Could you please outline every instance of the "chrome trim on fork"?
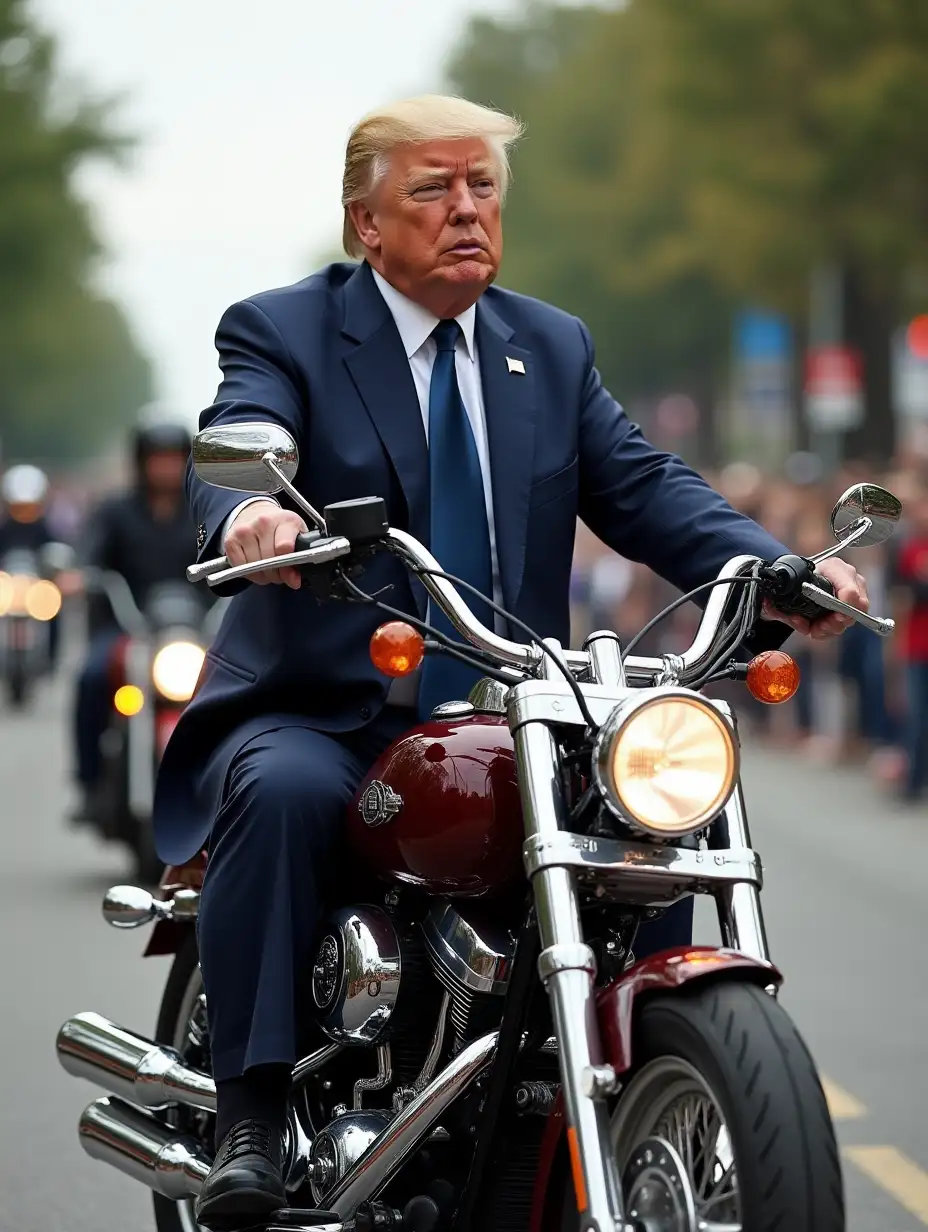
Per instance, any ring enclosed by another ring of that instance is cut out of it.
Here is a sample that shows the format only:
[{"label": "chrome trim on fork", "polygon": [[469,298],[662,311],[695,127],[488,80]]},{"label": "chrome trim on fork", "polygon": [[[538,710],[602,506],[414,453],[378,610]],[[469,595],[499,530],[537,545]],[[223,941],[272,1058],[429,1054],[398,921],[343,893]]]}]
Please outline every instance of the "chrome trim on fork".
[{"label": "chrome trim on fork", "polygon": [[[605,1102],[583,1095],[583,1074],[604,1062],[595,1009],[594,984],[595,958],[583,938],[574,878],[569,869],[561,867],[538,868],[531,879],[542,949],[537,965],[548,992],[558,1045],[563,1097],[569,1130],[576,1135],[575,1163],[581,1171],[588,1205],[582,1213],[582,1226],[595,1228],[599,1232],[618,1232],[625,1227],[623,1201],[615,1159],[609,1145],[609,1121]],[[561,788],[557,773],[559,753],[552,731],[542,722],[527,722],[515,731],[514,739],[527,841],[556,839],[566,825]]]},{"label": "chrome trim on fork", "polygon": [[[723,946],[734,949],[764,962],[770,962],[770,957],[758,885],[745,882],[718,883],[714,891]],[[744,802],[742,786],[739,782],[723,813],[713,827],[713,837],[723,849],[750,848],[750,835]]]}]

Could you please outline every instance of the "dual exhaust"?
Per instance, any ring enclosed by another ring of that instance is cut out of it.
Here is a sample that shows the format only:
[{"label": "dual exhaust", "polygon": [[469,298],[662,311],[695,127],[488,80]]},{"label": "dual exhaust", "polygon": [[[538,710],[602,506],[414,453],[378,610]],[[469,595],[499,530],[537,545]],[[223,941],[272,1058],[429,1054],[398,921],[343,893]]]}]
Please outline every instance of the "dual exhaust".
[{"label": "dual exhaust", "polygon": [[[200,1141],[180,1133],[152,1111],[182,1105],[213,1112],[216,1105],[215,1084],[210,1076],[187,1065],[178,1052],[131,1033],[96,1013],[82,1013],[67,1021],[59,1032],[56,1048],[62,1066],[69,1074],[96,1082],[112,1094],[94,1101],[84,1112],[79,1122],[79,1140],[87,1154],[118,1169],[166,1198],[177,1201],[197,1195],[209,1171],[211,1160]],[[346,1222],[362,1203],[373,1198],[385,1187],[453,1103],[490,1062],[496,1047],[497,1033],[492,1031],[468,1045],[396,1116],[325,1197],[328,1208]],[[343,1224],[315,1227],[313,1232],[341,1232]],[[300,1232],[297,1225],[287,1224],[287,1232]]]}]

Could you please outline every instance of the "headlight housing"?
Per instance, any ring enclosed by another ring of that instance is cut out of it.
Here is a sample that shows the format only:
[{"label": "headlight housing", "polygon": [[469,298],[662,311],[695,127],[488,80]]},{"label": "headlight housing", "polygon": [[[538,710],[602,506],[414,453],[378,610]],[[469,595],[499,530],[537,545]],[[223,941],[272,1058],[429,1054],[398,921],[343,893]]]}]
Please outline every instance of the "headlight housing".
[{"label": "headlight housing", "polygon": [[703,828],[720,812],[732,794],[738,778],[739,754],[733,729],[718,709],[705,699],[684,689],[666,689],[638,695],[621,702],[600,730],[594,750],[593,767],[595,779],[609,808],[626,824],[653,837],[676,838]]},{"label": "headlight housing", "polygon": [[193,642],[175,641],[164,646],[156,653],[152,666],[152,679],[159,693],[168,700],[178,702],[186,702],[192,697],[205,655],[204,650]]}]

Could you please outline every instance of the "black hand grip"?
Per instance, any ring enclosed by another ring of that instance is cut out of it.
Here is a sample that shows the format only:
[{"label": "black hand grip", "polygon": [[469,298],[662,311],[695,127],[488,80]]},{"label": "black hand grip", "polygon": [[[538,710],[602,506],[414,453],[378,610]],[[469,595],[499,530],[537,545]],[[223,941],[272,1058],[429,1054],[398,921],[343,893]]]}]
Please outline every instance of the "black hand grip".
[{"label": "black hand grip", "polygon": [[309,549],[322,537],[322,533],[318,530],[313,530],[307,532],[299,533],[295,540],[294,551],[303,551]]},{"label": "black hand grip", "polygon": [[[777,609],[785,614],[799,616],[813,622],[828,613],[828,609],[822,607],[812,599],[801,593],[795,599],[789,600],[782,599],[774,600]],[[833,597],[835,589],[829,579],[814,572],[809,582]]]}]

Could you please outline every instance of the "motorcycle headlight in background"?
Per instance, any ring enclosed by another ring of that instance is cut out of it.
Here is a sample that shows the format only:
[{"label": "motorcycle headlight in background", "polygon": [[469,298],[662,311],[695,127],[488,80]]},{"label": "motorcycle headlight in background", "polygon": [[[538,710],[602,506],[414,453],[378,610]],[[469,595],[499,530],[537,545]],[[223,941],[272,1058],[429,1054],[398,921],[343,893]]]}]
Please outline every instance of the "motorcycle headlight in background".
[{"label": "motorcycle headlight in background", "polygon": [[178,702],[186,702],[192,697],[205,655],[204,650],[199,646],[190,642],[178,641],[167,644],[158,651],[152,664],[152,679],[159,693],[168,700]]},{"label": "motorcycle headlight in background", "polygon": [[62,596],[60,590],[51,580],[37,580],[32,583],[25,594],[25,607],[28,614],[36,620],[44,622],[51,620],[58,615],[62,605]]},{"label": "motorcycle headlight in background", "polygon": [[0,615],[10,615],[29,616],[36,620],[44,622],[52,619],[59,613],[62,602],[62,596],[57,586],[51,581],[35,578],[27,575],[0,573]]},{"label": "motorcycle headlight in background", "polygon": [[733,729],[721,713],[705,699],[684,690],[663,690],[622,701],[601,729],[594,749],[593,773],[608,806],[625,823],[650,835],[666,838],[677,837],[702,829],[727,804],[738,779],[739,757]]}]

